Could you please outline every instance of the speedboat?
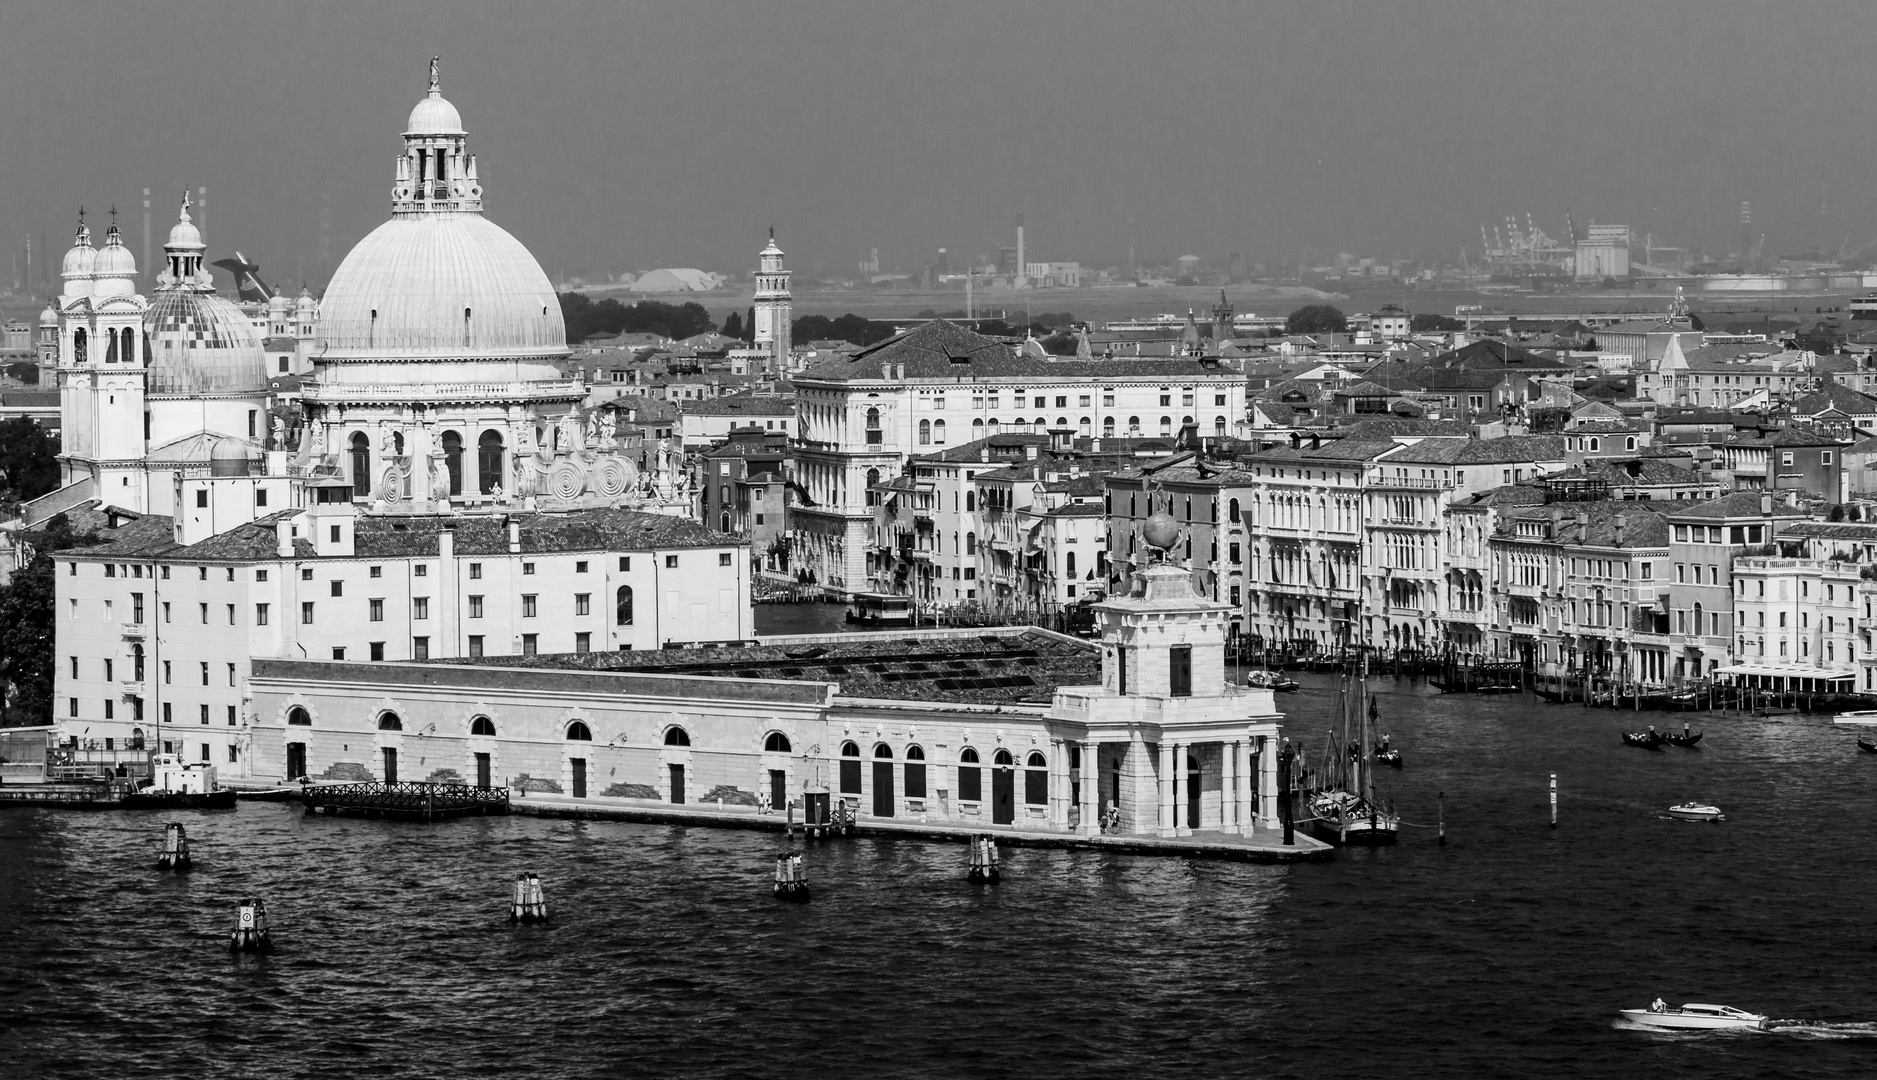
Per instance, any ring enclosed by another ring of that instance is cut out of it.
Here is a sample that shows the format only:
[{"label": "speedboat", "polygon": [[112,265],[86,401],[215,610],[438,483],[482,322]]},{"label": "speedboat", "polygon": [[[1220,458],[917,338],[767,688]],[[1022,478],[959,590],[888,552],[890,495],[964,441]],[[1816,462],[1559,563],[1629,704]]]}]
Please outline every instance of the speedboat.
[{"label": "speedboat", "polygon": [[1765,1028],[1769,1023],[1768,1017],[1721,1005],[1689,1003],[1676,1008],[1667,1007],[1620,1010],[1622,1016],[1634,1022],[1652,1027],[1690,1029]]},{"label": "speedboat", "polygon": [[1271,690],[1277,692],[1296,692],[1301,685],[1295,680],[1271,671],[1254,671],[1247,674],[1245,684],[1248,688]]},{"label": "speedboat", "polygon": [[1719,807],[1691,802],[1670,807],[1668,812],[1671,817],[1683,820],[1719,822],[1725,819]]}]

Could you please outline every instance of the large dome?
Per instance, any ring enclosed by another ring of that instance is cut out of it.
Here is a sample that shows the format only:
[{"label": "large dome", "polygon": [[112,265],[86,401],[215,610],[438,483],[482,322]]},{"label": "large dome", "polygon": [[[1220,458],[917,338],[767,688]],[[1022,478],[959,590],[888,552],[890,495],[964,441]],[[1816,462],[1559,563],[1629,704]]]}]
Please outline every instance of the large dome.
[{"label": "large dome", "polygon": [[513,236],[477,212],[397,214],[354,246],[334,275],[321,302],[313,355],[318,359],[436,359],[560,357],[569,353],[559,301],[550,281],[530,252]]},{"label": "large dome", "polygon": [[148,389],[151,396],[257,396],[269,392],[262,338],[247,316],[233,302],[212,293],[172,287],[158,290],[152,298],[144,319],[151,354]]}]

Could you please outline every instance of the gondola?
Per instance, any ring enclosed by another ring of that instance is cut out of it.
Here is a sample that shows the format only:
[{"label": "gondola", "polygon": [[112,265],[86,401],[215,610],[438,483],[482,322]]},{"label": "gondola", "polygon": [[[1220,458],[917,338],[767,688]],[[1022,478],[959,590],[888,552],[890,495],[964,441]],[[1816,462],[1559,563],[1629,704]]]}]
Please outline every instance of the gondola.
[{"label": "gondola", "polygon": [[1659,749],[1664,741],[1664,736],[1652,728],[1646,732],[1623,732],[1622,737],[1625,744],[1650,749]]},{"label": "gondola", "polygon": [[1387,764],[1393,768],[1398,770],[1403,767],[1403,760],[1399,751],[1384,746],[1375,750],[1374,756],[1377,761]]},{"label": "gondola", "polygon": [[1874,742],[1860,735],[1857,741],[1860,749],[1865,752],[1872,753],[1877,753],[1877,742]]},{"label": "gondola", "polygon": [[1682,733],[1671,733],[1662,736],[1668,743],[1682,747],[1692,747],[1698,744],[1703,736],[1704,732]]}]

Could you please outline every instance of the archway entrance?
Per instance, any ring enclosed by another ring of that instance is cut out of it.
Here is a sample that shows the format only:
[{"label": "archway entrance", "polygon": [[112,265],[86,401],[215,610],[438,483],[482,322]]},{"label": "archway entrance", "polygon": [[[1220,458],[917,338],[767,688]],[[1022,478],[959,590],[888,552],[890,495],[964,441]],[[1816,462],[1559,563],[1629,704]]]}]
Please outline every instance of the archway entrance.
[{"label": "archway entrance", "polygon": [[894,817],[894,772],[891,747],[882,744],[876,748],[873,766],[873,812],[876,817]]},{"label": "archway entrance", "polygon": [[992,773],[992,824],[1014,824],[1014,781],[1015,777],[1014,762],[1009,752],[1000,749],[995,755]]}]

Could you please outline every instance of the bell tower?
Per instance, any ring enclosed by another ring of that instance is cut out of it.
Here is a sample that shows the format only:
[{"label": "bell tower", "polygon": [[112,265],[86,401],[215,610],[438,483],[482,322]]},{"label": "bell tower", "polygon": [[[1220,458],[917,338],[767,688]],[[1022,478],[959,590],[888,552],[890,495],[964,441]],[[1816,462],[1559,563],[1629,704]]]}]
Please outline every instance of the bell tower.
[{"label": "bell tower", "polygon": [[753,300],[755,319],[753,342],[757,347],[768,349],[771,355],[772,370],[778,374],[786,372],[791,348],[791,326],[792,296],[789,290],[790,273],[783,265],[784,253],[775,242],[774,231],[771,227],[768,246],[760,253]]}]

